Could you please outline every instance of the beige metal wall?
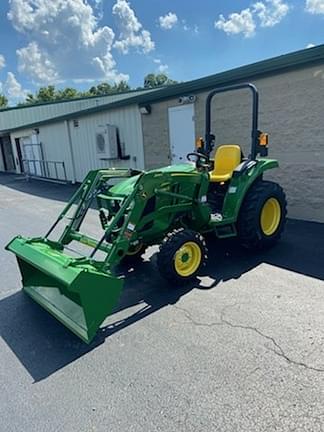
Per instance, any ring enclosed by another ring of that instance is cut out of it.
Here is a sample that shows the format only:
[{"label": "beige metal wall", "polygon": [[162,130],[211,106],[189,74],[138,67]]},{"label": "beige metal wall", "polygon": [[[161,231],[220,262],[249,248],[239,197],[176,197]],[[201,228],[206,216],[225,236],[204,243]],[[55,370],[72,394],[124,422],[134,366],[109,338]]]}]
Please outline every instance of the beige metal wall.
[{"label": "beige metal wall", "polygon": [[[64,161],[68,180],[73,181],[81,182],[89,170],[107,167],[129,167],[139,169],[144,169],[142,128],[139,110],[137,105],[127,107],[98,113],[78,118],[78,127],[75,127],[73,120],[59,122],[40,126],[38,136],[38,142],[42,144],[45,161]],[[121,143],[125,150],[125,154],[130,155],[130,160],[99,161],[96,152],[96,133],[102,131],[101,127],[109,124],[118,126]],[[11,141],[16,157],[15,144],[14,139],[30,135],[35,132],[30,129],[21,129],[11,134]],[[56,174],[53,165],[48,165],[52,175]],[[17,165],[17,173],[20,169]]]},{"label": "beige metal wall", "polygon": [[[289,204],[289,217],[324,222],[324,65],[285,73],[252,81],[257,85],[260,93],[260,129],[270,133],[270,157],[279,159],[281,168],[265,176],[280,182],[286,190]],[[216,96],[213,106],[213,131],[217,138],[217,143],[239,143],[247,155],[250,147],[250,93],[241,91],[231,94]],[[158,103],[152,106],[152,115],[142,116],[144,143],[145,165],[150,168],[169,162],[169,145],[167,107],[177,105],[177,98],[171,101]],[[196,136],[204,136],[205,106],[206,93],[198,93],[195,108]]]},{"label": "beige metal wall", "polygon": [[[126,107],[79,118],[79,127],[75,128],[72,121],[70,126],[77,181],[81,181],[90,169],[109,167],[128,167],[140,169],[144,169],[143,146],[141,120],[139,110],[137,105]],[[114,125],[118,127],[122,146],[125,150],[125,154],[130,155],[130,160],[99,161],[96,154],[96,133],[100,131],[100,127],[108,124]]]},{"label": "beige metal wall", "polygon": [[[67,130],[67,122],[61,122],[50,125],[39,127],[39,142],[41,143],[45,160],[49,161],[64,162],[67,178],[69,181],[75,181],[72,159]],[[53,177],[56,175],[54,164],[48,162],[47,167],[49,172],[48,174]],[[59,163],[57,166],[59,176],[63,179],[63,173],[61,165]]]}]

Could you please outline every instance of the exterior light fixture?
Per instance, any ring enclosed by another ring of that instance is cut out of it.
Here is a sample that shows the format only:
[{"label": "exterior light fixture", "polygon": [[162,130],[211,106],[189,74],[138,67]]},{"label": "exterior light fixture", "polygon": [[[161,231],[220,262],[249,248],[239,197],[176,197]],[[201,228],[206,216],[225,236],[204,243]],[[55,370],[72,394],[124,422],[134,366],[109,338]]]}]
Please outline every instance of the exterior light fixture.
[{"label": "exterior light fixture", "polygon": [[151,105],[144,105],[146,106],[141,106],[139,107],[140,113],[144,115],[148,115],[150,114],[152,110]]}]

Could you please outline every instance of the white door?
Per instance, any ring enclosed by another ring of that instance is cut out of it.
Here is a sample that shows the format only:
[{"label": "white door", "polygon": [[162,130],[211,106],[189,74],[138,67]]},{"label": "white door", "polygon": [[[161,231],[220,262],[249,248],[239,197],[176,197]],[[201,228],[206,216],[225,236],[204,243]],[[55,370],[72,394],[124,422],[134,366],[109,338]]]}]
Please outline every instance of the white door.
[{"label": "white door", "polygon": [[33,175],[42,176],[41,155],[41,151],[40,146],[37,142],[37,136],[33,134],[34,135],[23,137],[21,138],[24,158],[27,162],[28,168],[29,173]]},{"label": "white door", "polygon": [[169,122],[169,132],[172,164],[174,164],[186,162],[186,155],[191,152],[195,151],[195,138],[194,115],[194,104],[187,104],[185,105],[181,105],[169,108],[168,112]]}]

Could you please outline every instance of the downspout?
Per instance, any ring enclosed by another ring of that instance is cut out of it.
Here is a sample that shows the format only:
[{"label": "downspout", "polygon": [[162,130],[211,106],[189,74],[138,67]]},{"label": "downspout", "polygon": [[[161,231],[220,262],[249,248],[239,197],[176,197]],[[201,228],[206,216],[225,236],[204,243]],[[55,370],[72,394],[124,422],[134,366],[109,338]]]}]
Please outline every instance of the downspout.
[{"label": "downspout", "polygon": [[74,155],[72,141],[71,135],[70,124],[68,120],[63,121],[65,122],[68,140],[68,143],[70,154],[72,169],[72,184],[75,184],[76,182],[76,171]]}]

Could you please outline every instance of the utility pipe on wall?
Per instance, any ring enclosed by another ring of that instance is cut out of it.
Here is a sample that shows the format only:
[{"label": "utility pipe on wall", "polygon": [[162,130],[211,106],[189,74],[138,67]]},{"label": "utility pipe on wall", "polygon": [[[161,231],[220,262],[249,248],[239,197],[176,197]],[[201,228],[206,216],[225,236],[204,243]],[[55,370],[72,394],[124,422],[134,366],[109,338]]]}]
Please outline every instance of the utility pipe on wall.
[{"label": "utility pipe on wall", "polygon": [[74,155],[72,141],[71,135],[70,124],[68,120],[66,120],[64,121],[66,128],[67,134],[71,160],[72,170],[72,182],[73,184],[76,183],[76,172]]}]

